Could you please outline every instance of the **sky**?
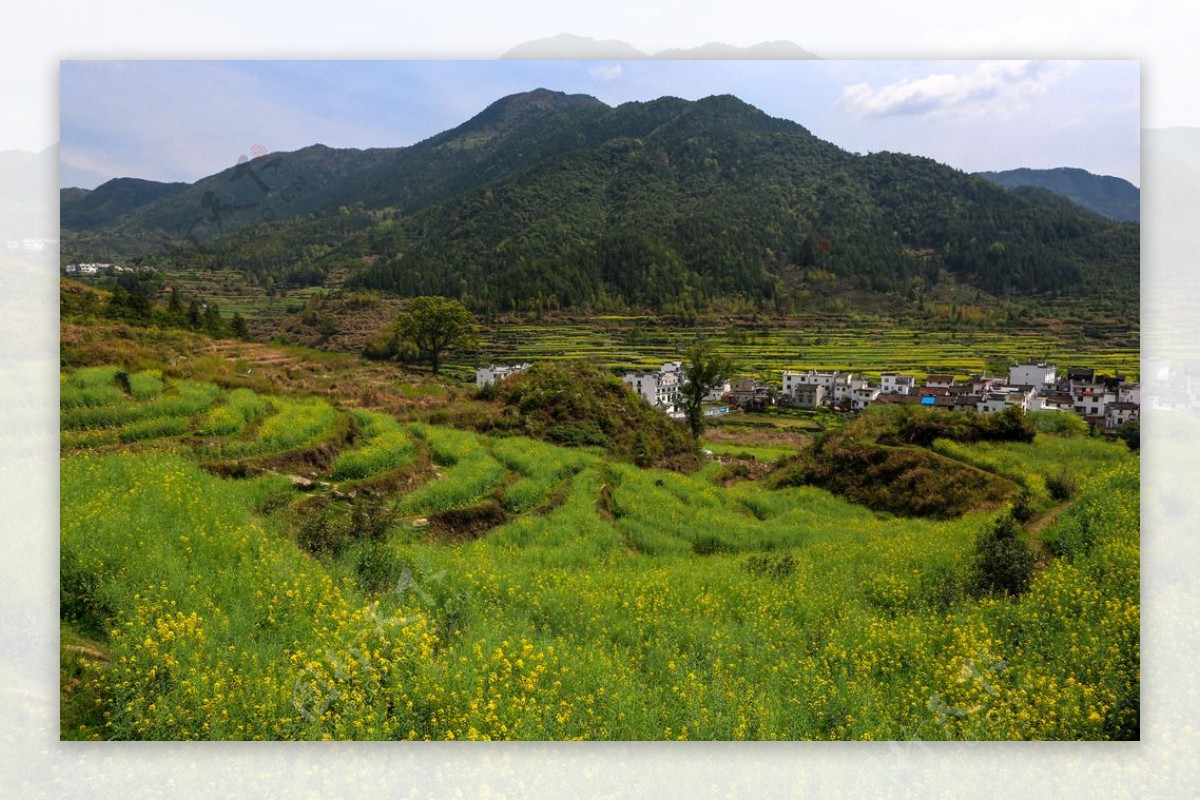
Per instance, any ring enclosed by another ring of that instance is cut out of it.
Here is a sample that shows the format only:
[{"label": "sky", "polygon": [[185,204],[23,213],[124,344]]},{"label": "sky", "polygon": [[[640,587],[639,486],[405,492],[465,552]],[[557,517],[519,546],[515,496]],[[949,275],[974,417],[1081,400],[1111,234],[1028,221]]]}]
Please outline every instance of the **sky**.
[{"label": "sky", "polygon": [[733,94],[771,115],[796,121],[818,136],[855,153],[888,150],[926,156],[966,171],[1070,166],[1139,183],[1140,82],[1138,61],[410,61],[63,61],[60,94],[61,145],[60,185],[92,188],[115,176],[191,182],[231,166],[257,146],[276,153],[316,144],[353,148],[406,146],[463,123],[502,96],[539,88],[592,95],[611,105],[669,95],[692,100],[715,94]]}]

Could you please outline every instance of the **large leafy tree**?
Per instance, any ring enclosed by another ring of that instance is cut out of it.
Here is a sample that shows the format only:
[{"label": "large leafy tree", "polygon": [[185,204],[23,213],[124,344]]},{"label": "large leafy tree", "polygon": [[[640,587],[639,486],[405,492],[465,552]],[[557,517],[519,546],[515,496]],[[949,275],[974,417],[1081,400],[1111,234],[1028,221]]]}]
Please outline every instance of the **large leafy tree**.
[{"label": "large leafy tree", "polygon": [[693,438],[698,440],[704,428],[704,419],[702,405],[704,397],[733,373],[735,368],[732,362],[716,353],[711,344],[705,341],[699,341],[691,346],[686,353],[683,368],[685,380],[680,390],[681,403]]},{"label": "large leafy tree", "polygon": [[439,372],[442,355],[452,350],[473,348],[478,346],[473,317],[461,302],[438,296],[421,296],[412,300],[407,311],[399,315],[395,323],[395,331],[398,341],[411,341],[421,353],[429,358],[435,374]]}]

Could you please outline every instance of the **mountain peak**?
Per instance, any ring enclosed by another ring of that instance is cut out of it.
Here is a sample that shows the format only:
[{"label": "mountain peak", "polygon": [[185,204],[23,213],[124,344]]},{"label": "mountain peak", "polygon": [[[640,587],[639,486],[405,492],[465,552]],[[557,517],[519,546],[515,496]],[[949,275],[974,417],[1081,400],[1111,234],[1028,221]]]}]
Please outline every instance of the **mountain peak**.
[{"label": "mountain peak", "polygon": [[584,94],[569,94],[544,88],[538,88],[533,90],[505,96],[494,102],[462,126],[469,130],[510,128],[534,116],[557,110],[571,108],[609,108],[603,103],[594,97]]},{"label": "mountain peak", "polygon": [[566,33],[562,33],[555,36],[533,40],[517,45],[499,57],[503,59],[562,60],[645,59],[645,54],[627,43],[616,40],[597,40],[593,38]]}]

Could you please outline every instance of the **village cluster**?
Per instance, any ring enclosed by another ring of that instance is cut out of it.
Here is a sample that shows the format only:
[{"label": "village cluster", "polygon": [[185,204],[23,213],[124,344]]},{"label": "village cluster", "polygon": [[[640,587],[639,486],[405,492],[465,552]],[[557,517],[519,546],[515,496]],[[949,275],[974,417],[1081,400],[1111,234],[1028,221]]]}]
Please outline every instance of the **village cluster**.
[{"label": "village cluster", "polygon": [[68,274],[91,275],[109,275],[127,272],[131,273],[140,272],[153,272],[154,268],[147,266],[124,266],[103,262],[69,263],[63,268],[63,272]]},{"label": "village cluster", "polygon": [[[881,374],[878,385],[851,372],[810,370],[799,372],[783,370],[781,384],[771,387],[752,377],[726,381],[709,392],[705,400],[714,406],[708,410],[709,415],[723,414],[731,407],[754,410],[776,405],[810,409],[825,408],[842,412],[857,412],[873,404],[917,404],[938,409],[968,409],[983,413],[997,412],[1014,405],[1024,411],[1068,411],[1082,416],[1093,428],[1114,429],[1140,416],[1140,386],[1121,375],[1107,376],[1089,368],[1070,368],[1060,375],[1056,365],[1039,362],[1028,362],[1011,366],[1007,376],[976,376],[960,382],[950,375],[927,375],[922,383],[913,375],[890,373]],[[679,390],[686,378],[681,362],[667,362],[658,370],[626,373],[621,381],[648,403],[675,417],[683,416],[678,404]],[[476,386],[481,388],[529,368],[526,364],[480,367],[476,372]]]}]

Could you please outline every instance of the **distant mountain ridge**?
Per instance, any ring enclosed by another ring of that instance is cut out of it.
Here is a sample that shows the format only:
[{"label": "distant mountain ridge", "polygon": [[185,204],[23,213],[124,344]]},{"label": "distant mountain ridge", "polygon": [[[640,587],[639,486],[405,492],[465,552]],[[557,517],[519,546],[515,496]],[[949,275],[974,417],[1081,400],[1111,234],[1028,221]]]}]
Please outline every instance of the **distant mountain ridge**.
[{"label": "distant mountain ridge", "polygon": [[788,40],[764,42],[745,48],[717,42],[710,42],[693,48],[672,48],[650,55],[620,40],[600,40],[568,33],[562,33],[555,36],[532,40],[513,47],[500,56],[501,59],[530,60],[570,60],[697,59],[817,59],[817,55]]},{"label": "distant mountain ridge", "polygon": [[64,227],[79,231],[110,225],[128,213],[148,203],[186,188],[190,185],[183,182],[167,183],[135,178],[115,178],[89,191],[72,188],[66,188],[60,191],[60,220]]},{"label": "distant mountain ridge", "polygon": [[1051,169],[1039,169],[1023,168],[994,172],[987,171],[975,173],[1008,189],[1025,186],[1039,187],[1068,198],[1084,207],[1113,220],[1128,222],[1140,222],[1140,190],[1131,183],[1118,177],[1097,175],[1078,168],[1063,167]]}]

